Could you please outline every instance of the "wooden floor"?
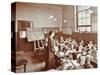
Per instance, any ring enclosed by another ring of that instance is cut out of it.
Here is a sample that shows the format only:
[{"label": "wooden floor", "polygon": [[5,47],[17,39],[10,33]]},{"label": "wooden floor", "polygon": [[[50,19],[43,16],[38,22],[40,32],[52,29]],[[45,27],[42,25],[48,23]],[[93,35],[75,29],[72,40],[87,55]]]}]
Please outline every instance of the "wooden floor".
[{"label": "wooden floor", "polygon": [[[23,55],[23,59],[27,60],[26,68],[26,72],[33,72],[44,71],[45,69],[45,63],[44,59],[45,61],[44,57],[46,57],[40,54],[34,54],[34,52],[24,52],[26,53],[22,54]],[[24,66],[23,68],[16,70],[16,72],[21,73],[25,72],[24,71]]]}]

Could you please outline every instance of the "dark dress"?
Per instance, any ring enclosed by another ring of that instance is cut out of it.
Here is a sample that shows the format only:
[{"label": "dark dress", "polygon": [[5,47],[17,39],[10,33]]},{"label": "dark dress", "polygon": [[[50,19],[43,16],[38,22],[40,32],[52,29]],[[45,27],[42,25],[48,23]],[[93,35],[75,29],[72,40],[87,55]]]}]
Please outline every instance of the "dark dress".
[{"label": "dark dress", "polygon": [[46,62],[45,66],[46,70],[55,69],[56,67],[56,63],[54,62],[56,62],[55,58],[54,49],[54,44],[55,44],[53,39],[49,38],[48,39],[48,46],[46,48],[46,55],[45,59],[46,57]]}]

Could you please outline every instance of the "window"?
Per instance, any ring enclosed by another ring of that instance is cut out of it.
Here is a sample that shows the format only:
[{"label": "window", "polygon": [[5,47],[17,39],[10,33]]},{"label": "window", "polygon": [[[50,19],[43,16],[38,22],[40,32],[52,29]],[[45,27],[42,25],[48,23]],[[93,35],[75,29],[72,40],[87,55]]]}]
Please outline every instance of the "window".
[{"label": "window", "polygon": [[78,18],[77,16],[78,20],[78,31],[83,32],[91,32],[91,26],[92,28],[91,21],[91,12],[90,14],[91,8],[88,6],[78,6],[77,8]]}]

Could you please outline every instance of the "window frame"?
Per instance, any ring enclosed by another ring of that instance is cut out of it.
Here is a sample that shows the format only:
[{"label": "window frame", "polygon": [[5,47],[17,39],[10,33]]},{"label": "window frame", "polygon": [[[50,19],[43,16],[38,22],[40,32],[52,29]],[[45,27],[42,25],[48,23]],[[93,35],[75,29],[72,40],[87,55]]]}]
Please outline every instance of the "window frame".
[{"label": "window frame", "polygon": [[[77,24],[77,30],[79,30],[79,27],[90,27],[91,29],[90,31],[92,31],[92,25],[91,20],[91,12],[89,17],[87,16],[84,17],[84,16],[81,18],[79,18],[79,13],[81,13],[85,11],[87,12],[92,9],[91,8],[89,5],[89,8],[82,10],[78,11],[80,7],[87,7],[85,6],[76,6],[76,12]],[[81,25],[79,24],[79,20],[84,20],[82,19],[86,19],[86,24]],[[90,24],[87,24],[87,19],[90,18]],[[84,32],[86,31],[81,31]]]}]

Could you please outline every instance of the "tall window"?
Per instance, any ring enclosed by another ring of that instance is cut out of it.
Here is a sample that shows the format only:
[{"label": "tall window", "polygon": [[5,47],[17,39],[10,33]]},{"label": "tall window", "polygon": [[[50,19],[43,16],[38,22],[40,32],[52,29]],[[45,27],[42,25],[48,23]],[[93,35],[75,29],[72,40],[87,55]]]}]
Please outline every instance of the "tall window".
[{"label": "tall window", "polygon": [[79,6],[77,7],[78,17],[78,31],[83,32],[91,32],[91,26],[92,28],[91,21],[91,8],[88,6]]}]

